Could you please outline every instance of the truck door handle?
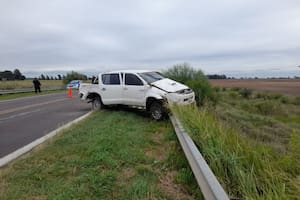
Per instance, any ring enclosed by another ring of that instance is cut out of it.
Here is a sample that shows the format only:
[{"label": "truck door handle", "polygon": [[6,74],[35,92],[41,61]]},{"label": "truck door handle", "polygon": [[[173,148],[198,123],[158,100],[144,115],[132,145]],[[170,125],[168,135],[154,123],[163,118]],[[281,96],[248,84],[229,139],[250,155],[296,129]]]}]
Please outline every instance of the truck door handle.
[{"label": "truck door handle", "polygon": [[100,89],[103,91],[104,91],[107,89],[105,88]]},{"label": "truck door handle", "polygon": [[129,89],[125,87],[124,89],[123,87],[123,90],[127,90]]}]

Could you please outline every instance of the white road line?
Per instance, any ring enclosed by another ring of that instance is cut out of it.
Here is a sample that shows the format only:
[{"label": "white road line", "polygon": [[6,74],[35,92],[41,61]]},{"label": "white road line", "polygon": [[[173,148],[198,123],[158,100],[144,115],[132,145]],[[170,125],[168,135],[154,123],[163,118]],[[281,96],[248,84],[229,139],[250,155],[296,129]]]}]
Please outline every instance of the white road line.
[{"label": "white road line", "polygon": [[[2,103],[13,102],[19,100],[28,99],[35,98],[39,97],[52,96],[63,93],[64,92],[58,92],[60,93],[46,94],[35,96],[23,97],[14,99],[4,100],[0,100],[0,104]],[[67,92],[66,95],[67,97]]]},{"label": "white road line", "polygon": [[15,115],[11,115],[11,116],[4,118],[0,118],[0,123],[1,123],[7,120],[14,119],[14,118],[26,115],[37,112],[41,111],[43,109],[36,109],[36,110],[25,112],[19,113]]},{"label": "white road line", "polygon": [[29,144],[17,150],[10,154],[5,156],[0,159],[0,168],[6,165],[10,162],[26,153],[30,151],[37,146],[41,144],[49,139],[53,137],[63,130],[68,128],[91,115],[92,111],[72,121],[57,129],[38,139],[37,139]]},{"label": "white road line", "polygon": [[69,99],[58,99],[56,100],[55,100],[44,102],[31,105],[30,105],[19,107],[14,108],[6,110],[0,111],[0,115],[7,114],[18,111],[24,110],[30,108],[36,107],[39,106],[47,105],[53,103],[55,103],[61,101],[65,101]]}]

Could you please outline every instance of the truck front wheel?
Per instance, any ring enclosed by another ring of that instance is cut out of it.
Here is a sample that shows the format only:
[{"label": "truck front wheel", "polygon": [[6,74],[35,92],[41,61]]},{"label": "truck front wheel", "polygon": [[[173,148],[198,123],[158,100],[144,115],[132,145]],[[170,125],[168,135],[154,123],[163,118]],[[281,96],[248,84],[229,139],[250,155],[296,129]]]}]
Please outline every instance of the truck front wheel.
[{"label": "truck front wheel", "polygon": [[101,101],[100,97],[95,97],[92,102],[92,110],[101,110],[103,107],[102,101]]},{"label": "truck front wheel", "polygon": [[158,121],[163,119],[165,117],[166,113],[164,108],[162,104],[162,103],[155,101],[151,104],[151,105],[149,110],[152,118]]}]

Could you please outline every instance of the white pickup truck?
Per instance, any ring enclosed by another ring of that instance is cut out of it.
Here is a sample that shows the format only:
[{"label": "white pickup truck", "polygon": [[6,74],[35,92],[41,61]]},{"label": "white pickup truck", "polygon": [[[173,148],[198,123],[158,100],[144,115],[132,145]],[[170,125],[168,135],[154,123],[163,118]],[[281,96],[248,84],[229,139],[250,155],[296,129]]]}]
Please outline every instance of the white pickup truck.
[{"label": "white pickup truck", "polygon": [[183,105],[192,104],[195,100],[195,93],[189,88],[182,84],[164,77],[158,72],[142,70],[126,70],[122,71],[114,71],[106,73],[102,73],[96,78],[94,80],[92,84],[80,84],[79,93],[81,99],[92,103],[92,109],[97,110],[101,109],[105,105],[126,105],[134,107],[142,108],[148,111],[155,120],[159,120],[165,117],[166,114],[165,103]]}]

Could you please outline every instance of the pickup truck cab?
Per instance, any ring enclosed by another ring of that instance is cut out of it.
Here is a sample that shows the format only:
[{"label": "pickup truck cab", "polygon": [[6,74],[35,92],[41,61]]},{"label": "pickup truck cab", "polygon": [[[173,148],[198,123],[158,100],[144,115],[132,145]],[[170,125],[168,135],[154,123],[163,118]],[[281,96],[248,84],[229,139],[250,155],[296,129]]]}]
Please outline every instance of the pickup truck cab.
[{"label": "pickup truck cab", "polygon": [[192,104],[195,100],[195,94],[191,89],[184,85],[173,80],[164,77],[158,72],[143,70],[125,70],[121,71],[114,71],[106,73],[102,73],[96,78],[94,80],[92,84],[80,84],[79,93],[81,99],[92,103],[92,109],[97,110],[101,109],[105,105],[125,105],[135,107],[142,108],[148,111],[154,119],[159,120],[165,117],[166,113],[165,103],[172,104],[185,105]]}]

